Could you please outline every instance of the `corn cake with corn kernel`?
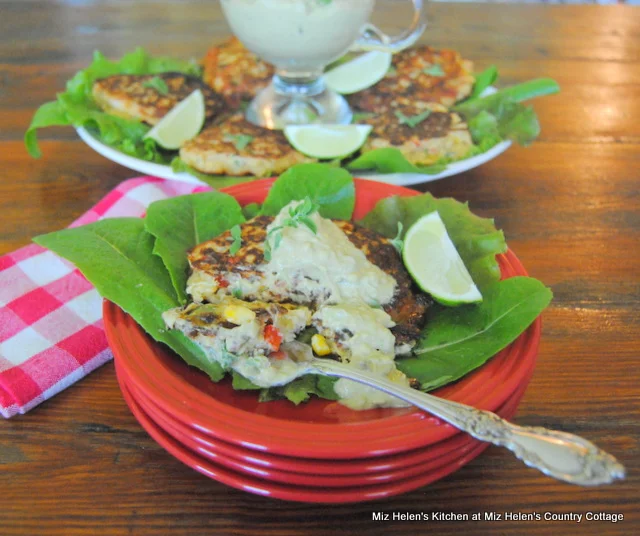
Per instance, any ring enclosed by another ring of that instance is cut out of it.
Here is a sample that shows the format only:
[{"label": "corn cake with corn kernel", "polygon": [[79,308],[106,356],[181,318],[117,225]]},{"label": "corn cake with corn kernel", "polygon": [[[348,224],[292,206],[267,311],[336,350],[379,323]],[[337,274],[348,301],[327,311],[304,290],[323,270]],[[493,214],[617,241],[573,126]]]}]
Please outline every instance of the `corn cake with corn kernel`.
[{"label": "corn cake with corn kernel", "polygon": [[[230,230],[192,249],[188,256],[191,272],[187,285],[187,292],[197,302],[217,302],[224,296],[236,294],[244,300],[281,303],[292,302],[311,306],[323,300],[326,296],[305,293],[296,285],[284,285],[276,275],[265,271],[266,265],[264,243],[267,236],[267,228],[275,219],[270,216],[259,216],[240,225],[242,245],[235,255],[228,253],[233,240]],[[415,287],[398,253],[389,239],[375,232],[348,221],[333,220],[354,246],[365,254],[367,260],[395,279],[396,284],[393,299],[381,307],[396,324],[390,329],[395,337],[396,354],[409,352],[421,332],[430,299]]]},{"label": "corn cake with corn kernel", "polygon": [[[371,125],[373,128],[362,150],[362,154],[375,149],[392,147],[399,149],[408,161],[415,165],[429,165],[441,160],[454,161],[465,157],[473,146],[471,135],[466,124],[459,115],[438,104],[429,103],[425,109],[411,108],[400,108],[370,117],[363,118],[361,122]],[[416,125],[410,124],[412,120],[416,121]]]},{"label": "corn cake with corn kernel", "polygon": [[270,130],[250,123],[240,114],[236,114],[205,129],[196,137],[186,142],[180,150],[180,156],[184,162],[199,171],[205,173],[237,176],[250,175],[261,177],[279,174],[295,164],[314,161],[292,148],[281,131]]},{"label": "corn cake with corn kernel", "polygon": [[[169,72],[152,75],[115,75],[96,80],[92,88],[93,97],[101,108],[106,112],[123,118],[139,120],[152,125],[156,124],[177,104],[199,88],[203,92],[205,103],[205,121],[209,122],[221,113],[225,107],[223,99],[199,79],[193,76]],[[162,91],[157,87],[161,84],[166,84],[166,91]],[[161,82],[154,80],[158,78]]]},{"label": "corn cake with corn kernel", "polygon": [[227,101],[231,107],[236,108],[244,101],[250,100],[269,83],[274,73],[274,68],[269,64],[263,61],[247,49],[235,36],[226,41],[209,49],[203,60],[203,80]]},{"label": "corn cake with corn kernel", "polygon": [[427,108],[427,103],[436,103],[449,107],[470,94],[474,85],[473,68],[472,62],[463,59],[458,52],[446,49],[437,50],[424,45],[401,51],[393,56],[391,69],[383,79],[373,86],[358,93],[349,96],[348,100],[353,107],[360,110],[376,113],[382,113],[396,108],[411,106],[421,109]]},{"label": "corn cake with corn kernel", "polygon": [[183,308],[169,310],[162,315],[168,329],[178,329],[186,333],[195,341],[210,347],[217,345],[234,354],[266,355],[278,351],[282,343],[292,342],[296,336],[310,322],[311,314],[307,307],[284,303],[268,303],[257,301],[247,302],[228,295],[217,302],[204,304],[192,303]]}]

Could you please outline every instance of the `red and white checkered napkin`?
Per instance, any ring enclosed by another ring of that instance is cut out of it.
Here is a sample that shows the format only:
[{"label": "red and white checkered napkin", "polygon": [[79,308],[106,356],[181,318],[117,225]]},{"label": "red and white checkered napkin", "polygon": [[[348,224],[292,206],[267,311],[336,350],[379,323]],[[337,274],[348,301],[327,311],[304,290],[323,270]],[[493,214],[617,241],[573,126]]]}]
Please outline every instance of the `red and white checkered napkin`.
[{"label": "red and white checkered napkin", "polygon": [[[3,417],[8,418],[18,413],[24,413],[66,388],[112,358],[103,329],[101,298],[92,286],[73,265],[40,246],[32,244],[0,258],[0,411]],[[111,217],[141,217],[151,202],[174,196],[209,190],[195,185],[147,177],[129,179],[122,183],[85,214],[73,223],[72,227]]]}]

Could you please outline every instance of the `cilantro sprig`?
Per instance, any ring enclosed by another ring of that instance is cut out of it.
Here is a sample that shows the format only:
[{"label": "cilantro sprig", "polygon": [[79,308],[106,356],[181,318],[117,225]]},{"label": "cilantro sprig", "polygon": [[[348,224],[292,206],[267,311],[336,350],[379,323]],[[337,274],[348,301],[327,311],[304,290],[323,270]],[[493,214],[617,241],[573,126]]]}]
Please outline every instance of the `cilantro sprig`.
[{"label": "cilantro sprig", "polygon": [[395,110],[395,114],[398,119],[400,124],[407,124],[410,128],[414,128],[423,121],[431,115],[431,110],[426,110],[419,114],[412,116],[407,116],[399,110]]},{"label": "cilantro sprig", "polygon": [[397,221],[397,233],[394,239],[389,240],[399,254],[402,254],[402,250],[403,248],[404,242],[401,237],[403,232],[403,224],[401,221]]},{"label": "cilantro sprig", "polygon": [[422,70],[422,72],[425,74],[436,77],[441,77],[445,75],[445,73],[441,66],[438,64],[434,64]]},{"label": "cilantro sprig", "polygon": [[[317,234],[317,226],[310,216],[319,210],[320,205],[314,202],[307,196],[301,203],[294,207],[290,207],[288,212],[289,216],[283,220],[281,225],[276,226],[269,230],[265,241],[264,256],[267,261],[271,260],[272,251],[278,248],[282,240],[282,230],[287,227],[297,228],[302,224],[311,230],[315,234]],[[274,236],[274,246],[272,248],[268,238]]]},{"label": "cilantro sprig", "polygon": [[155,89],[159,93],[162,95],[166,95],[169,93],[169,89],[166,83],[163,79],[158,76],[155,76],[150,79],[142,83],[143,87]]},{"label": "cilantro sprig", "polygon": [[234,239],[229,249],[229,254],[234,255],[238,252],[242,245],[241,230],[240,225],[234,225],[230,230],[231,237]]},{"label": "cilantro sprig", "polygon": [[254,137],[250,135],[244,134],[225,134],[223,138],[224,142],[229,142],[233,144],[237,150],[241,151],[245,148],[253,141]]}]

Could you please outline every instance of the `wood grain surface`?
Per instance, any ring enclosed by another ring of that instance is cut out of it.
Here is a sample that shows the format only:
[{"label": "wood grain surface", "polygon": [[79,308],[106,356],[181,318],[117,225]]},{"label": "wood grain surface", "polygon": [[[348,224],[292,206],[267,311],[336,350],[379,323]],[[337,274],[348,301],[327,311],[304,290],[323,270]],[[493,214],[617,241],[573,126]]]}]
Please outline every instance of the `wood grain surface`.
[{"label": "wood grain surface", "polygon": [[[530,274],[546,282],[555,292],[554,304],[544,313],[542,342],[536,371],[515,419],[520,424],[552,427],[580,434],[617,456],[628,467],[628,480],[607,487],[584,489],[553,481],[528,468],[495,446],[465,467],[437,483],[394,498],[352,505],[308,505],[265,498],[238,491],[201,475],[170,456],[147,435],[128,410],[118,388],[112,362],[29,413],[0,423],[0,535],[138,534],[143,535],[254,534],[267,535],[386,534],[640,535],[639,354],[640,192],[640,10],[626,6],[567,6],[434,4],[424,42],[458,49],[480,68],[497,63],[502,85],[546,75],[558,80],[563,92],[534,102],[542,125],[542,137],[528,149],[516,147],[479,169],[417,188],[468,201],[476,212],[494,217]],[[140,44],[155,53],[199,58],[210,44],[229,35],[215,1],[148,2],[0,0],[0,211],[0,254],[28,244],[33,235],[65,227],[124,179],[137,175],[104,159],[83,144],[71,129],[51,129],[42,133],[43,158],[33,161],[23,147],[22,136],[35,109],[64,86],[66,79],[88,62],[94,48],[116,57]],[[621,522],[500,521],[448,522],[372,521],[372,513],[493,512],[615,513],[625,516]],[[387,29],[400,28],[406,20],[405,2],[378,1],[376,19]]]}]

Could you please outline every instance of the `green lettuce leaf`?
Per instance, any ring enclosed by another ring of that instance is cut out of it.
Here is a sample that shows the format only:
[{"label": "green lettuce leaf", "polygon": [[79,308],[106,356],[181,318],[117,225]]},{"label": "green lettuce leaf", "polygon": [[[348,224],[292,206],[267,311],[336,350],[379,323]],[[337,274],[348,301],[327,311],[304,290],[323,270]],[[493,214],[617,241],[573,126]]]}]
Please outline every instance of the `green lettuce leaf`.
[{"label": "green lettuce leaf", "polygon": [[275,400],[286,399],[297,405],[308,400],[313,395],[326,399],[337,401],[338,397],[333,388],[336,379],[318,375],[304,375],[283,386],[261,389],[259,399],[262,402]]},{"label": "green lettuce leaf", "polygon": [[496,258],[497,254],[506,252],[507,248],[503,232],[496,229],[493,219],[482,218],[470,212],[468,205],[451,198],[434,198],[429,192],[418,196],[410,197],[393,196],[379,201],[373,210],[357,223],[393,239],[398,233],[398,222],[402,223],[403,234],[421,217],[437,210],[442,219],[449,235],[481,293],[489,284],[500,279],[500,269]]},{"label": "green lettuce leaf", "polygon": [[[552,79],[537,79],[503,89],[483,98],[478,96],[497,79],[497,70],[492,66],[477,76],[473,92],[470,98],[454,106],[452,110],[461,114],[468,123],[474,146],[459,160],[463,160],[485,152],[504,140],[512,140],[524,146],[531,144],[540,134],[540,126],[536,114],[532,107],[520,103],[525,100],[559,92],[559,85]],[[417,166],[410,163],[397,148],[384,148],[367,152],[347,163],[346,167],[351,170],[374,170],[380,173],[411,173],[436,174],[445,170],[452,160],[443,160],[431,166]]]},{"label": "green lettuce leaf", "polygon": [[311,395],[316,395],[324,399],[337,400],[338,397],[333,388],[335,381],[334,379],[318,375],[305,375],[291,382],[283,387],[283,396],[293,403],[297,405],[308,400]]},{"label": "green lettuce leaf", "polygon": [[468,126],[473,139],[475,140],[479,150],[478,153],[485,152],[502,141],[503,141],[498,125],[498,121],[496,117],[490,113],[484,110],[467,122]]},{"label": "green lettuce leaf", "polygon": [[[212,192],[175,198],[150,205],[146,221],[135,218],[108,219],[92,224],[37,237],[35,241],[74,263],[103,296],[124,309],[156,340],[169,346],[189,364],[203,370],[216,382],[225,374],[218,364],[208,359],[202,350],[180,332],[166,330],[161,316],[163,312],[184,302],[186,281],[186,249],[244,220],[243,212],[235,200],[224,194]],[[433,305],[414,356],[397,361],[399,368],[409,376],[417,378],[426,391],[456,380],[481,365],[525,330],[549,302],[552,293],[539,282],[525,276],[498,281],[500,274],[495,255],[506,250],[503,233],[495,228],[493,221],[471,214],[467,205],[451,199],[435,199],[429,193],[409,198],[391,197],[383,200],[359,223],[391,238],[395,236],[400,221],[405,231],[420,217],[435,210],[439,212],[452,239],[483,295],[483,303],[450,308]],[[321,203],[324,216],[345,219],[351,216],[354,200],[353,180],[346,171],[316,164],[297,166],[274,183],[268,199],[267,215],[294,200],[308,196]],[[285,386],[262,390],[238,374],[232,374],[235,389],[259,389],[259,400],[287,399],[297,404],[314,395],[328,399],[337,399],[331,378],[308,375],[297,379]]]},{"label": "green lettuce leaf", "polygon": [[88,225],[64,230],[36,237],[33,241],[74,263],[102,296],[118,305],[134,319],[155,340],[166,344],[182,357],[186,362],[204,371],[216,382],[223,376],[223,371],[217,363],[210,361],[199,347],[180,332],[166,329],[161,315],[165,311],[179,305],[171,280],[160,257],[153,254],[154,237],[145,230],[143,219],[135,218],[113,218],[99,221]]},{"label": "green lettuce leaf", "polygon": [[499,132],[502,138],[511,140],[523,146],[528,146],[540,135],[540,125],[536,114],[532,107],[505,100],[493,109],[492,112],[497,119]]},{"label": "green lettuce leaf", "polygon": [[[521,102],[536,97],[557,93],[559,89],[558,83],[551,79],[536,79],[499,90],[494,94],[483,97],[475,96],[454,106],[453,110],[461,114],[468,122],[474,143],[486,150],[498,143],[498,137],[504,140],[512,140],[524,146],[531,144],[538,136],[540,132],[540,127],[537,116],[532,107],[521,104]],[[488,115],[493,116],[496,125],[488,130]]]},{"label": "green lettuce leaf", "polygon": [[259,399],[263,402],[283,399],[287,399],[297,405],[308,400],[313,395],[326,399],[333,400],[337,400],[338,396],[332,387],[337,379],[324,376],[310,374],[302,376],[283,386],[267,388],[262,388],[258,386],[238,373],[234,371],[232,373],[232,385],[235,390],[260,390]]},{"label": "green lettuce leaf", "polygon": [[519,276],[496,282],[484,289],[482,303],[452,308],[437,306],[431,308],[420,340],[414,350],[415,357],[397,360],[398,368],[410,377],[418,379],[424,391],[432,390],[459,379],[482,365],[489,359],[516,339],[539,315],[551,301],[552,293],[538,280],[528,277]]},{"label": "green lettuce leaf", "polygon": [[498,71],[496,65],[492,65],[486,69],[482,72],[474,75],[475,81],[473,89],[469,99],[477,98],[498,79]]},{"label": "green lettuce leaf", "polygon": [[347,168],[353,170],[374,170],[380,173],[411,173],[438,174],[445,170],[447,166],[446,163],[438,163],[428,166],[417,166],[409,162],[399,149],[391,147],[371,150],[361,155],[347,164]]},{"label": "green lettuce leaf", "polygon": [[84,126],[105,143],[132,156],[146,160],[161,163],[169,163],[169,158],[165,152],[160,149],[154,141],[142,139],[150,127],[138,121],[123,119],[103,112],[93,99],[91,92],[93,83],[98,79],[117,74],[153,74],[170,71],[180,72],[197,75],[200,69],[195,63],[164,57],[153,57],[139,47],[133,52],[126,54],[118,61],[111,61],[98,51],[94,52],[93,61],[89,66],[75,74],[66,84],[66,91],[57,95],[57,100],[44,104],[37,110],[24,138],[26,147],[30,155],[37,158],[42,155],[37,142],[37,131],[48,126],[57,126],[72,125],[76,127]]},{"label": "green lettuce leaf", "polygon": [[52,126],[67,126],[71,124],[61,104],[57,101],[53,101],[41,105],[36,112],[28,129],[25,134],[24,141],[28,152],[32,157],[39,158],[42,154],[37,141],[37,129]]},{"label": "green lettuce leaf", "polygon": [[233,389],[238,390],[258,390],[263,389],[259,386],[258,386],[237,372],[233,370],[231,372],[232,381],[232,385]]},{"label": "green lettuce leaf", "polygon": [[509,96],[499,100],[492,100],[487,102],[487,107],[476,114],[467,118],[474,143],[485,150],[492,147],[503,140],[512,140],[523,146],[531,144],[538,136],[540,132],[540,127],[537,116],[531,106],[526,106],[514,101]]},{"label": "green lettuce leaf", "polygon": [[248,220],[253,218],[259,214],[261,209],[261,204],[257,203],[250,203],[242,207],[242,211],[245,218]]},{"label": "green lettuce leaf", "polygon": [[322,216],[328,218],[350,220],[355,204],[355,189],[352,176],[345,169],[323,164],[298,164],[285,172],[276,180],[262,206],[260,214],[265,215],[277,215],[281,209],[293,200],[301,200],[308,196],[314,203],[320,204],[319,212]]},{"label": "green lettuce leaf", "polygon": [[186,303],[187,296],[185,291],[188,271],[187,251],[205,241],[215,237],[234,226],[245,221],[240,204],[231,196],[217,191],[175,197],[152,203],[149,207],[144,221],[146,230],[156,238],[153,253],[160,256],[169,274],[179,302]]},{"label": "green lettuce leaf", "polygon": [[496,93],[483,97],[471,98],[453,106],[453,110],[463,115],[467,118],[473,117],[483,110],[489,110],[496,106],[501,101],[509,101],[518,103],[538,97],[554,94],[560,92],[560,87],[556,81],[548,78],[536,79],[498,90]]}]

